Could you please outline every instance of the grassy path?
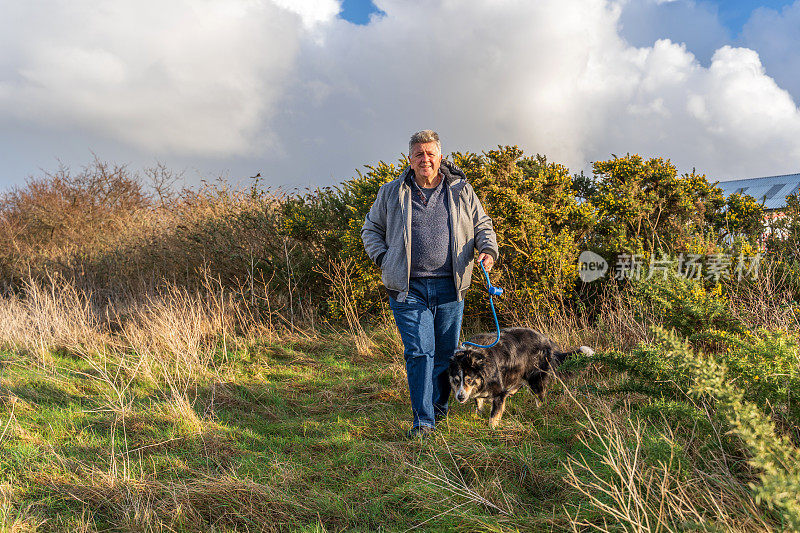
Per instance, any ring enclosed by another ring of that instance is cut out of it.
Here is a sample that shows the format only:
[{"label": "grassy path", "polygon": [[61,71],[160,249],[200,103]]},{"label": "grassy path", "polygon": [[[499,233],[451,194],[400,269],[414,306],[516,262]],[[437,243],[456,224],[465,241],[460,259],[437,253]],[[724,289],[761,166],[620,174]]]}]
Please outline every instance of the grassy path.
[{"label": "grassy path", "polygon": [[540,412],[527,390],[512,399],[501,429],[493,431],[472,415],[472,406],[457,406],[433,439],[423,443],[404,439],[409,417],[404,370],[390,341],[368,358],[356,355],[348,338],[333,334],[324,338],[256,342],[220,357],[216,373],[192,381],[182,395],[157,386],[128,368],[119,371],[61,350],[49,365],[37,365],[7,353],[0,356],[0,433],[0,481],[3,493],[2,519],[9,528],[74,531],[242,531],[307,530],[402,531],[417,527],[426,530],[521,530],[542,531],[570,529],[565,509],[574,514],[580,502],[578,492],[565,485],[562,461],[576,449],[582,414],[565,395],[555,393]]}]

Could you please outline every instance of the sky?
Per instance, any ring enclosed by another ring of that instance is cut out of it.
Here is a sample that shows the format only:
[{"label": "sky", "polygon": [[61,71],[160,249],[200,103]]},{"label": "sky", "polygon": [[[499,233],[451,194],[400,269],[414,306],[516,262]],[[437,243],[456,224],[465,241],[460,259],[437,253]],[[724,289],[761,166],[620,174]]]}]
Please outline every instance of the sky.
[{"label": "sky", "polygon": [[592,162],[630,153],[671,159],[682,173],[696,169],[714,181],[800,172],[800,0],[755,2],[694,0],[215,0],[0,0],[0,191],[24,185],[27,179],[55,171],[61,164],[77,170],[97,158],[141,171],[160,162],[182,176],[184,186],[221,178],[246,186],[258,172],[267,186],[310,188],[338,184],[365,166],[401,158],[412,132],[429,128],[440,132],[444,151],[484,151],[500,145],[518,145],[529,154],[539,153],[576,171],[590,171]]}]

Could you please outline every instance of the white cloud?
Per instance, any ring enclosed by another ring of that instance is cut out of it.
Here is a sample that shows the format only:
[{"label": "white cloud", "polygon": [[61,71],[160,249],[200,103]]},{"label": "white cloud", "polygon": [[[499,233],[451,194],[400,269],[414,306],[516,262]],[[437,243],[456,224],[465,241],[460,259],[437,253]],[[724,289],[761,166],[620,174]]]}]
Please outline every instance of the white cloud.
[{"label": "white cloud", "polygon": [[335,0],[273,0],[275,4],[300,16],[305,28],[314,29],[317,25],[328,22],[334,19],[341,9],[339,2]]},{"label": "white cloud", "polygon": [[[790,95],[765,74],[757,54],[750,49],[723,47],[715,53],[708,68],[701,67],[682,46],[664,40],[657,42],[640,65],[641,83],[637,84],[637,95],[627,100],[644,107],[649,103],[654,104],[655,112],[640,114],[639,118],[629,109],[619,111],[624,100],[608,106],[609,113],[616,114],[623,127],[606,138],[604,145],[607,151],[627,151],[670,157],[686,169],[693,167],[709,172],[713,179],[767,175],[796,170],[796,162],[800,156],[800,113]],[[647,82],[655,75],[660,79],[658,83]]]},{"label": "white cloud", "polygon": [[[205,169],[229,169],[233,175],[252,175],[257,169],[275,183],[331,184],[340,181],[362,164],[397,158],[412,131],[430,127],[441,131],[445,150],[482,150],[501,144],[515,144],[580,171],[591,161],[629,152],[672,158],[681,168],[708,171],[713,179],[793,171],[800,156],[800,114],[790,95],[765,73],[757,53],[745,48],[721,47],[703,63],[684,45],[665,39],[634,47],[620,33],[620,17],[629,4],[604,0],[522,0],[466,1],[378,0],[383,15],[360,27],[336,18],[339,4],[332,0],[280,6],[263,0],[176,0],[166,6],[153,0],[96,4],[49,0],[51,17],[42,17],[26,4],[2,0],[22,23],[4,24],[0,45],[10,46],[0,58],[0,129],[0,139],[16,124],[110,139],[141,154],[167,155]],[[65,157],[53,146],[53,156]]]},{"label": "white cloud", "polygon": [[156,154],[195,153],[226,155],[247,153],[262,143],[255,140],[265,122],[274,112],[293,68],[301,30],[296,16],[269,3],[246,0],[175,0],[166,3],[155,0],[104,2],[54,0],[24,3],[0,0],[4,13],[8,6],[13,14],[0,23],[7,45],[0,67],[0,115],[40,124],[44,127],[105,135]]},{"label": "white cloud", "polygon": [[[428,126],[442,130],[446,149],[487,149],[499,143],[519,144],[529,152],[543,153],[576,169],[586,168],[586,162],[628,152],[672,158],[685,169],[707,170],[714,179],[791,170],[797,162],[800,118],[792,98],[766,75],[754,51],[721,47],[704,67],[684,45],[663,39],[648,47],[632,47],[619,35],[620,4],[596,0],[427,3],[423,11],[416,3],[387,0],[378,3],[386,16],[364,28],[330,27],[323,47],[303,49],[307,102],[316,102],[281,128],[301,152],[323,153],[333,162],[358,151],[391,158],[402,150],[406,134]],[[293,164],[313,173],[312,167],[294,160]]]}]

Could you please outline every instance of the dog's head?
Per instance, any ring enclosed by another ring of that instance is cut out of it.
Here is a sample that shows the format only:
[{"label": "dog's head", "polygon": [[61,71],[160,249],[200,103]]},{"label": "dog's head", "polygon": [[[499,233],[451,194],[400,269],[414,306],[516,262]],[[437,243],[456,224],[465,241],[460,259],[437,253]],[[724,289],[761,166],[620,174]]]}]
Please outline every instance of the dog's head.
[{"label": "dog's head", "polygon": [[483,371],[485,360],[485,354],[479,351],[468,349],[461,349],[455,352],[451,359],[449,369],[449,380],[457,401],[464,404],[471,397],[481,392],[485,383],[485,375]]}]

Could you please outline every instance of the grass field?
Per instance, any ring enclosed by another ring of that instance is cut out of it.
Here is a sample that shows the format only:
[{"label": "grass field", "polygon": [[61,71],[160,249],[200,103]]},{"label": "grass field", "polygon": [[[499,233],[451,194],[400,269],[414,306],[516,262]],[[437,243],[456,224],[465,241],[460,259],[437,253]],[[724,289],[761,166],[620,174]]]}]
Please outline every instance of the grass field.
[{"label": "grass field", "polygon": [[[123,531],[146,532],[205,531],[587,531],[770,531],[787,528],[786,518],[754,495],[762,468],[748,460],[752,455],[713,410],[713,404],[678,395],[673,401],[626,389],[626,377],[600,361],[632,356],[643,372],[668,354],[654,349],[621,352],[613,346],[612,321],[600,328],[562,327],[549,332],[568,347],[583,341],[598,348],[596,356],[566,373],[540,409],[527,389],[512,397],[500,428],[491,430],[485,418],[475,418],[473,405],[456,405],[430,440],[407,440],[410,412],[401,345],[393,325],[375,325],[372,329],[282,328],[257,322],[220,293],[192,294],[179,288],[143,300],[100,307],[71,286],[30,287],[25,295],[0,298],[0,531]],[[790,446],[783,464],[769,481],[772,494],[783,494],[795,479]],[[793,362],[797,352],[789,344],[779,353]]]},{"label": "grass field", "polygon": [[[702,174],[679,175],[669,160],[632,155],[594,164],[591,179],[543,157],[525,157],[517,147],[500,146],[482,154],[452,154],[470,178],[497,230],[501,260],[492,275],[506,291],[498,306],[501,324],[536,327],[566,347],[592,346],[595,357],[573,359],[541,409],[526,389],[513,397],[498,430],[472,415],[472,406],[454,405],[451,416],[427,442],[406,440],[410,412],[401,345],[378,286],[378,272],[365,254],[359,232],[380,185],[395,177],[402,167],[381,162],[335,187],[295,194],[265,189],[257,180],[243,189],[222,178],[197,189],[177,189],[179,175],[160,164],[141,175],[98,159],[78,172],[62,167],[0,196],[0,521],[0,532],[45,531],[452,531],[800,531],[800,278],[797,198],[789,196],[787,215],[764,235],[761,205],[744,194],[726,199]],[[577,284],[576,258],[585,249],[612,256],[624,251],[675,260],[675,272]],[[705,266],[754,254],[764,258],[744,276],[689,276],[683,257],[705,256]],[[467,294],[464,337],[489,327],[485,296],[476,289]]]},{"label": "grass field", "polygon": [[120,364],[105,366],[65,350],[53,354],[49,364],[32,365],[30,360],[4,351],[1,361],[0,415],[2,419],[2,518],[7,529],[77,530],[174,531],[203,529],[253,531],[278,529],[391,531],[411,529],[561,530],[570,528],[567,513],[577,514],[581,495],[565,484],[564,460],[582,446],[578,439],[584,415],[567,395],[554,393],[544,409],[537,409],[528,391],[514,396],[500,430],[489,430],[486,421],[474,418],[472,406],[455,406],[452,415],[429,441],[408,441],[404,435],[410,418],[404,373],[396,341],[388,329],[372,336],[380,348],[368,357],[357,355],[348,336],[334,333],[313,339],[296,334],[272,341],[257,341],[217,355],[218,372],[170,394]]}]

